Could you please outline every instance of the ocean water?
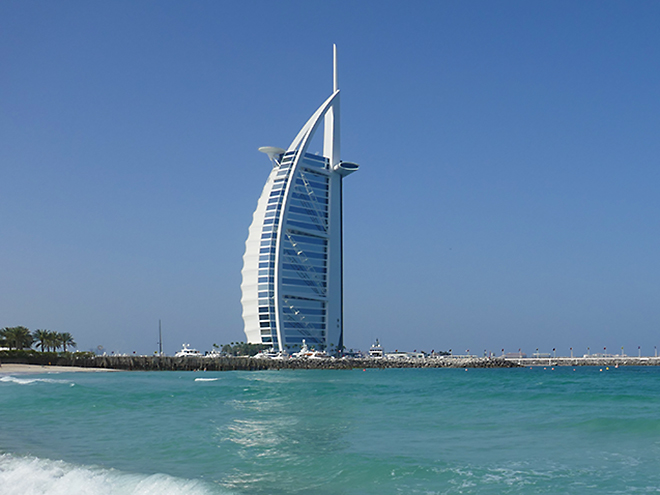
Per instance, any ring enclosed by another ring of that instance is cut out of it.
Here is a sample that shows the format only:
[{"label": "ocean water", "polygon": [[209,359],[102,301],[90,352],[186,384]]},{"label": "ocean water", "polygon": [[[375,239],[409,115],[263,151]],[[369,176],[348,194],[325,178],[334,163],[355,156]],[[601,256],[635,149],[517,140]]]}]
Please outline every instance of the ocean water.
[{"label": "ocean water", "polygon": [[298,370],[251,372],[139,372],[0,375],[0,495],[226,494],[537,494],[660,493],[660,368],[585,368],[481,369]]}]

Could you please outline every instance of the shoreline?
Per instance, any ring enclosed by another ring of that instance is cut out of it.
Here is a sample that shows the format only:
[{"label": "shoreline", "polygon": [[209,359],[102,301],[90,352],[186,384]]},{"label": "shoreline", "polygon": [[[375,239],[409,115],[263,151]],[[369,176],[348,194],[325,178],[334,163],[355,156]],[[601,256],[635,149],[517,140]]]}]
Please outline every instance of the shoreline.
[{"label": "shoreline", "polygon": [[76,366],[60,365],[42,365],[32,364],[10,363],[0,364],[0,376],[12,374],[37,374],[48,373],[93,372],[116,372],[121,370],[102,368],[85,368]]}]

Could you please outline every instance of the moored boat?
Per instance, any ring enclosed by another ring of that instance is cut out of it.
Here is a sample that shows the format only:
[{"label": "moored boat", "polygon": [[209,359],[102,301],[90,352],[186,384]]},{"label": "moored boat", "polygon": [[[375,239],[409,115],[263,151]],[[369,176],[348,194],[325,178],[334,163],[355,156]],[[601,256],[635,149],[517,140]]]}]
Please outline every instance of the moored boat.
[{"label": "moored boat", "polygon": [[301,349],[300,351],[292,354],[291,356],[292,358],[313,359],[334,359],[329,355],[324,351],[318,351],[313,349],[309,349],[307,345],[305,340],[303,338]]},{"label": "moored boat", "polygon": [[286,359],[289,357],[286,353],[282,352],[275,352],[271,350],[265,350],[260,352],[253,357],[256,359]]},{"label": "moored boat", "polygon": [[189,348],[189,344],[184,344],[182,345],[182,349],[175,354],[175,357],[201,357],[201,353],[198,350]]},{"label": "moored boat", "polygon": [[371,347],[369,351],[369,357],[374,358],[381,358],[384,356],[384,352],[382,347],[380,344],[378,339],[376,339],[374,344]]}]

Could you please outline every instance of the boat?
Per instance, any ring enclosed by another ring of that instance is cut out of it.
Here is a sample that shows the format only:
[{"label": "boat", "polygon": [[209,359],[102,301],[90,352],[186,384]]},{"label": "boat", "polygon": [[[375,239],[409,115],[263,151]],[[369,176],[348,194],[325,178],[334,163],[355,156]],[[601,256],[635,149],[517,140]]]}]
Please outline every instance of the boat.
[{"label": "boat", "polygon": [[306,358],[309,359],[335,359],[334,357],[329,355],[324,351],[317,351],[313,349],[312,348],[311,354]]},{"label": "boat", "polygon": [[184,343],[181,350],[176,353],[174,357],[201,357],[201,353],[198,350],[189,348],[189,344]]},{"label": "boat", "polygon": [[305,340],[303,338],[301,349],[300,351],[292,354],[291,356],[292,358],[313,359],[332,359],[325,351],[318,351],[313,349],[309,349],[307,345]]},{"label": "boat", "polygon": [[255,359],[274,359],[278,360],[287,359],[289,356],[284,352],[276,352],[272,350],[263,350],[254,356]]},{"label": "boat", "polygon": [[374,358],[381,358],[384,356],[384,352],[382,347],[380,344],[378,339],[376,339],[374,344],[371,347],[369,351],[369,357]]}]

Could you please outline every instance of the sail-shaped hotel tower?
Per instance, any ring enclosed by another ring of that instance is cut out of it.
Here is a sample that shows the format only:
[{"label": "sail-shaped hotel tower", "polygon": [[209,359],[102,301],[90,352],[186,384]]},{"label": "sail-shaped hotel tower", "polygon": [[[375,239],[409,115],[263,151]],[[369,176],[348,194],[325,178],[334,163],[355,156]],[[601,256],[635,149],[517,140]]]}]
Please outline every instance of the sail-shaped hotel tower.
[{"label": "sail-shaped hotel tower", "polygon": [[[304,125],[287,150],[273,147],[259,148],[270,157],[273,166],[257,204],[246,243],[241,285],[244,328],[248,342],[271,345],[274,351],[295,350],[305,341],[307,345],[332,352],[343,349],[343,282],[342,179],[359,168],[357,164],[340,161],[339,89],[337,83],[337,49],[333,46],[333,92]],[[308,147],[314,134],[323,121],[323,155],[307,153]]]}]

